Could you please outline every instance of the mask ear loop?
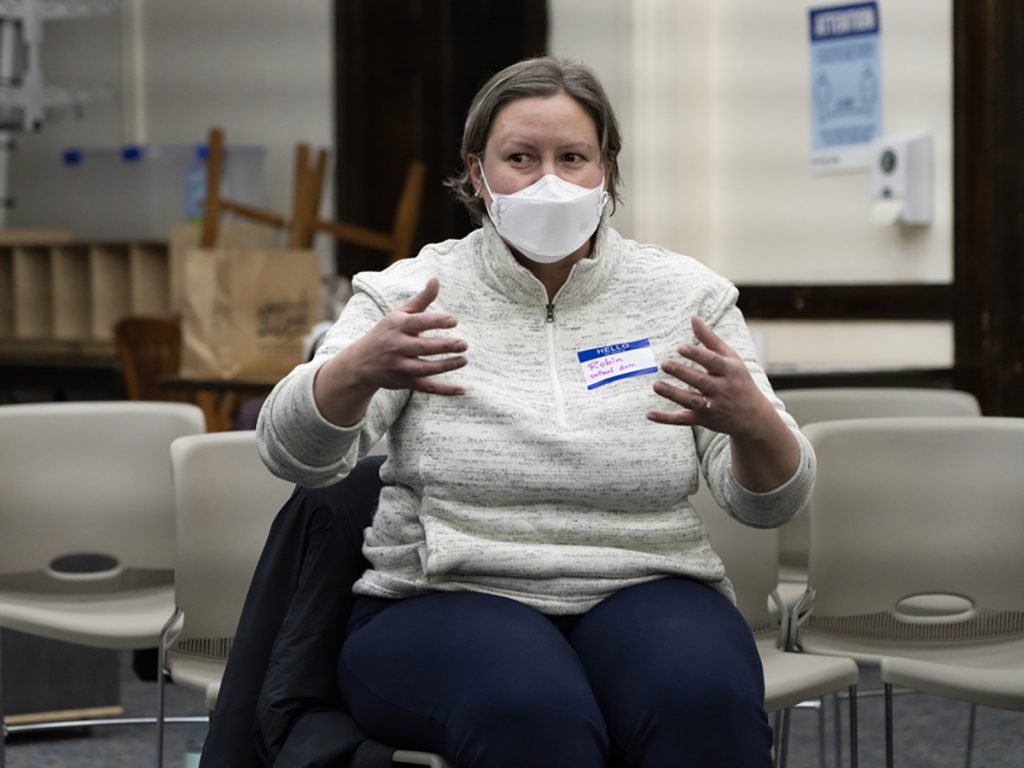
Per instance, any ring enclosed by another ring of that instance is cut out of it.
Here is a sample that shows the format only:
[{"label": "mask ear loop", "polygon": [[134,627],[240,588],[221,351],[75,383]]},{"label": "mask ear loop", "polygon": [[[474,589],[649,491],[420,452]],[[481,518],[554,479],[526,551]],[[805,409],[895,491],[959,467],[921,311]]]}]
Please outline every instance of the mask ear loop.
[{"label": "mask ear loop", "polygon": [[478,165],[480,172],[481,179],[488,194],[491,199],[491,206],[488,207],[485,201],[485,206],[495,225],[500,227],[501,211],[501,207],[490,188],[484,172],[482,160],[478,160]]},{"label": "mask ear loop", "polygon": [[599,197],[598,208],[599,217],[602,214],[610,198],[610,196],[607,190],[606,178],[602,177],[602,191]]}]

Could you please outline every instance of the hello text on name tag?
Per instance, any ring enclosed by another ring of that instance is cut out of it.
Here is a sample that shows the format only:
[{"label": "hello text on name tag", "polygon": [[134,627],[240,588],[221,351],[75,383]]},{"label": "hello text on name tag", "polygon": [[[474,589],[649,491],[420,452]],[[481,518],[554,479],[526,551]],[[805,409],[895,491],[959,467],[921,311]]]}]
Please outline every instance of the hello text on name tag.
[{"label": "hello text on name tag", "polygon": [[658,368],[649,339],[641,339],[634,341],[618,343],[581,351],[577,353],[588,391],[621,379],[657,372]]}]

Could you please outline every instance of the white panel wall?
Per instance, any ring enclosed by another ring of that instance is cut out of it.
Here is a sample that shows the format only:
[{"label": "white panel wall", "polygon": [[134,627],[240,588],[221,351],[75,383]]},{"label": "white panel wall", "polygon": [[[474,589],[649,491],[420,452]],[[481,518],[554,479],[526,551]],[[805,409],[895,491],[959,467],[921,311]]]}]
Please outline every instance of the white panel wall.
[{"label": "white panel wall", "polygon": [[633,3],[636,38],[634,45],[633,97],[634,131],[626,140],[635,148],[633,196],[636,237],[706,261],[711,253],[709,233],[711,158],[707,150],[711,137],[709,71],[711,43],[710,1],[698,0],[682,3],[676,0],[637,0]]},{"label": "white panel wall", "polygon": [[[754,283],[942,283],[952,280],[952,21],[950,0],[880,0],[884,132],[891,134],[930,131],[934,142],[934,224],[922,229],[876,226],[869,222],[868,173],[811,176],[807,160],[810,146],[808,8],[806,0],[716,0],[712,13],[712,172],[711,265],[735,281]],[[949,366],[954,352],[950,323],[753,323],[764,335],[768,363]]]},{"label": "white panel wall", "polygon": [[[38,135],[20,136],[12,170],[12,187],[33,192],[33,183],[51,180],[47,172],[68,146],[116,146],[131,142],[187,144],[203,142],[211,125],[224,127],[229,143],[261,145],[266,148],[267,204],[282,212],[290,209],[294,145],[301,140],[325,147],[333,143],[333,103],[332,4],[328,2],[285,3],[278,0],[177,0],[171,2],[124,0],[121,15],[82,21],[54,22],[48,25],[44,51],[44,68],[48,82],[64,84],[102,82],[124,87],[121,101],[89,106],[77,116],[70,114],[53,116]],[[330,211],[330,178],[325,193],[324,210]],[[37,218],[29,223],[39,227],[45,223]],[[322,250],[330,249],[327,240],[320,243]]]},{"label": "white panel wall", "polygon": [[[613,6],[579,0],[552,0],[552,52],[580,54],[607,81],[612,76],[617,86],[608,90],[624,119],[628,218],[616,217],[616,226],[630,237],[659,243],[702,260],[737,283],[944,283],[952,279],[952,25],[950,0],[880,0],[884,130],[890,134],[929,131],[934,139],[935,222],[919,231],[870,224],[867,171],[828,176],[812,176],[808,161],[810,145],[808,7],[828,4],[797,0],[694,0],[682,3],[665,0],[625,0]],[[947,366],[952,361],[952,329],[948,323],[753,323],[764,339],[768,364],[891,366]]]},{"label": "white panel wall", "polygon": [[624,148],[619,158],[619,169],[625,184],[619,190],[625,204],[619,207],[613,219],[614,227],[627,236],[632,236],[636,206],[632,171],[637,153],[632,143],[634,121],[632,96],[634,84],[632,58],[634,41],[632,3],[621,0],[548,0],[549,28],[548,50],[553,55],[580,59],[592,69],[601,81],[613,105],[624,140]]},{"label": "white panel wall", "polygon": [[739,282],[949,282],[952,272],[952,63],[951,8],[948,0],[881,0],[883,122],[886,134],[930,131],[935,147],[935,223],[929,227],[915,230],[871,225],[869,217],[867,172],[828,176],[811,176],[807,163],[810,142],[807,0],[717,0],[713,6],[713,145],[715,180],[712,226],[715,266]]},{"label": "white panel wall", "polygon": [[268,203],[277,210],[289,210],[294,144],[303,140],[324,147],[333,144],[333,74],[331,2],[283,2],[276,0],[178,0],[143,3],[146,119],[150,142],[201,141],[212,124],[224,128],[229,143],[264,145],[267,149]]},{"label": "white panel wall", "polygon": [[[53,227],[52,211],[60,205],[60,195],[53,190],[65,170],[60,158],[65,149],[76,146],[117,145],[123,143],[121,104],[117,100],[95,103],[82,110],[67,110],[47,114],[41,131],[30,133],[12,133],[15,148],[11,155],[8,186],[16,207],[8,213],[9,226]],[[115,14],[84,19],[52,21],[45,24],[41,63],[45,84],[64,86],[106,85],[117,89],[121,81],[121,20]]]},{"label": "white panel wall", "polygon": [[549,50],[553,55],[578,57],[592,68],[604,84],[617,115],[623,136],[623,150],[619,161],[624,202],[612,221],[622,234],[706,259],[710,250],[709,141],[710,0],[557,0],[549,1]]}]

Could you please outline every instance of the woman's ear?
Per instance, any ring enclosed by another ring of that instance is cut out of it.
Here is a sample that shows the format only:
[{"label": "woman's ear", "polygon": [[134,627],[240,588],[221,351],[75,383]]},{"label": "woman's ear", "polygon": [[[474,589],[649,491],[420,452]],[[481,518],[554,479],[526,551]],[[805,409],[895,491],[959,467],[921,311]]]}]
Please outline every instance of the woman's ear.
[{"label": "woman's ear", "polygon": [[478,156],[470,153],[467,157],[467,162],[470,179],[476,196],[482,198],[482,186],[480,160]]}]

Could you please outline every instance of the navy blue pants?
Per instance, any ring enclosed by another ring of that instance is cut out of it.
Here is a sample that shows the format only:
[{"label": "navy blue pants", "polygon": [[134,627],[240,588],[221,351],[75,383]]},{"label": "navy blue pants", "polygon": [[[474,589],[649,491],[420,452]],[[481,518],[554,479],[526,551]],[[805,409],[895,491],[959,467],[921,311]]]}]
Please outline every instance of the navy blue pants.
[{"label": "navy blue pants", "polygon": [[338,663],[339,686],[348,710],[368,736],[404,748],[442,753],[460,768],[599,768],[613,764],[638,767],[759,768],[769,767],[772,733],[763,708],[763,674],[751,632],[734,605],[712,588],[689,579],[668,578],[621,590],[579,618],[548,617],[511,599],[472,593],[436,593],[395,601],[358,597]]}]

